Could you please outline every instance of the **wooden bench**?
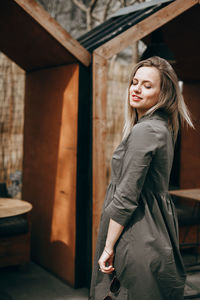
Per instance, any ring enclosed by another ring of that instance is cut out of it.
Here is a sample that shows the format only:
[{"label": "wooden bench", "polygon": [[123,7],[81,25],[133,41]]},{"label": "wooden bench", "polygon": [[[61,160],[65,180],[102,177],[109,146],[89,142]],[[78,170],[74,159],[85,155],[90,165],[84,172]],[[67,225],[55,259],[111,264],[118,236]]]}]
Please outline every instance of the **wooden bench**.
[{"label": "wooden bench", "polygon": [[28,262],[30,258],[30,223],[28,213],[32,208],[31,204],[25,201],[9,198],[0,198],[0,267],[3,267],[11,265],[19,265],[24,264]]},{"label": "wooden bench", "polygon": [[179,223],[180,231],[179,230],[180,236],[180,247],[181,249],[189,247],[196,247],[196,262],[198,261],[198,257],[200,246],[200,189],[182,189],[180,190],[173,190],[169,192],[172,196],[175,196],[175,205],[177,213]]}]

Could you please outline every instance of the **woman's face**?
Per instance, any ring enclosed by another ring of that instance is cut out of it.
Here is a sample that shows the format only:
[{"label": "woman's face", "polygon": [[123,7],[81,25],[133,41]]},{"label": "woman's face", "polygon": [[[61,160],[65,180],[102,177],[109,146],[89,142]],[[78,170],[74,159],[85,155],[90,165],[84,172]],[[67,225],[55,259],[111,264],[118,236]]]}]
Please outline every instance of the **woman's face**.
[{"label": "woman's face", "polygon": [[133,78],[132,84],[131,84],[129,92],[130,92],[130,103],[131,107],[135,108],[137,111],[139,118],[143,115],[152,107],[157,103],[159,99],[160,89],[160,75],[158,70],[154,67],[140,67],[136,72]]}]

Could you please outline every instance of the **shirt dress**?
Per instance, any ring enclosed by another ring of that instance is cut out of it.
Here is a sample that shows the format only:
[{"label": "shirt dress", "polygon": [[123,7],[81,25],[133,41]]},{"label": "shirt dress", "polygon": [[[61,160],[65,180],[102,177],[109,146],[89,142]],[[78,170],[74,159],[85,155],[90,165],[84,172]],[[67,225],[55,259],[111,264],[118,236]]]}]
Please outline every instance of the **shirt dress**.
[{"label": "shirt dress", "polygon": [[177,219],[173,203],[168,192],[169,179],[173,160],[174,146],[171,133],[168,128],[168,116],[162,111],[157,111],[150,115],[145,115],[133,127],[127,138],[123,140],[114,152],[112,157],[111,182],[107,189],[101,217],[92,277],[89,300],[101,300],[109,293],[110,285],[113,275],[103,273],[99,270],[98,261],[104,249],[110,218],[125,227],[115,246],[114,265],[117,277],[120,281],[121,285],[119,292],[112,295],[112,299],[127,300],[183,300],[185,277],[185,271],[179,249]]}]

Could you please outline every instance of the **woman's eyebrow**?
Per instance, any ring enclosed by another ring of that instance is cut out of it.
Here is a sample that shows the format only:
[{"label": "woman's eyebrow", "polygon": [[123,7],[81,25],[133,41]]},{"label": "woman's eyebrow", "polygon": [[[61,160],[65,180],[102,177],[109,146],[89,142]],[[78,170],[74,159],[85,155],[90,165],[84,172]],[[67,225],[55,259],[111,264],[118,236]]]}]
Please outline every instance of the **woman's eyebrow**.
[{"label": "woman's eyebrow", "polygon": [[[150,80],[143,80],[142,83],[146,83],[147,82],[153,84]],[[133,80],[135,80],[140,81],[138,79],[134,77]]]}]

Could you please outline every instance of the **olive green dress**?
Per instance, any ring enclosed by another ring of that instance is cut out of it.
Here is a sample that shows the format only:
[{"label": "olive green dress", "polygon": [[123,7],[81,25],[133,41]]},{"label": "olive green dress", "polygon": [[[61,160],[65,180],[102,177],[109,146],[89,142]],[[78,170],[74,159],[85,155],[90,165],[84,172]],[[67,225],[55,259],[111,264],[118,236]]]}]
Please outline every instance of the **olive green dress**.
[{"label": "olive green dress", "polygon": [[132,129],[128,137],[122,141],[115,151],[112,158],[112,173],[111,182],[108,187],[105,199],[101,218],[92,277],[90,293],[90,299],[97,300],[101,300],[108,294],[112,275],[105,274],[99,271],[98,260],[104,248],[110,218],[124,226],[124,230],[116,244],[115,253],[114,265],[118,279],[120,280],[121,286],[119,293],[111,296],[113,299],[126,300],[182,300],[184,291],[185,273],[179,249],[177,220],[174,205],[168,193],[168,187],[173,158],[174,146],[172,136],[168,128],[168,119],[166,114],[161,111],[156,111],[151,116],[146,115],[142,117]]}]

